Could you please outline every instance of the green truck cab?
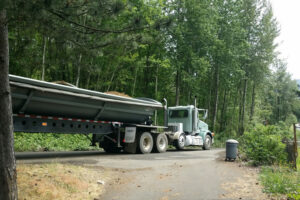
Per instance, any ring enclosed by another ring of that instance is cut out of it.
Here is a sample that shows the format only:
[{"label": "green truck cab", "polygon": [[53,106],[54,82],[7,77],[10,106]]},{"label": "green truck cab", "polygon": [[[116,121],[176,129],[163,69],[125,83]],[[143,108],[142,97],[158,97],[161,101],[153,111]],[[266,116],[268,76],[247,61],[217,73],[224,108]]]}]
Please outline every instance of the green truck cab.
[{"label": "green truck cab", "polygon": [[169,107],[167,111],[168,115],[168,127],[172,128],[172,133],[168,134],[169,137],[174,145],[178,149],[182,149],[186,146],[202,146],[206,150],[210,149],[214,141],[214,134],[208,129],[208,125],[200,119],[205,119],[207,115],[207,109],[199,109],[192,105],[187,106],[183,106]]}]

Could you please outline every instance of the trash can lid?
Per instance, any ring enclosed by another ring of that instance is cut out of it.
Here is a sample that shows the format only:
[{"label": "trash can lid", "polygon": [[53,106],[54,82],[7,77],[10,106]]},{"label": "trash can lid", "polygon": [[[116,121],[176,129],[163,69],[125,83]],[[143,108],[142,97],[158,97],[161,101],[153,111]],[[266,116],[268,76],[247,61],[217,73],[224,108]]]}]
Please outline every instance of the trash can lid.
[{"label": "trash can lid", "polygon": [[238,144],[239,142],[238,141],[233,139],[230,139],[225,142],[227,143],[231,143]]}]

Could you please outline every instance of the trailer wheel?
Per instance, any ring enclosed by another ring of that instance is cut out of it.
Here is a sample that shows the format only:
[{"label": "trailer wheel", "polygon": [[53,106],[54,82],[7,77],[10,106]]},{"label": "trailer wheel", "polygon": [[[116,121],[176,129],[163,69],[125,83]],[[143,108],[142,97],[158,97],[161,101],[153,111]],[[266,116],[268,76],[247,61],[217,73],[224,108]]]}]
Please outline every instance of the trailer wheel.
[{"label": "trailer wheel", "polygon": [[209,150],[211,147],[211,137],[208,135],[205,136],[204,146],[202,147],[204,151],[205,150]]},{"label": "trailer wheel", "polygon": [[184,149],[185,141],[185,136],[182,132],[182,135],[181,133],[178,139],[179,140],[175,140],[175,146],[177,150],[183,150]]},{"label": "trailer wheel", "polygon": [[139,137],[138,142],[138,150],[143,154],[151,153],[151,152],[153,148],[153,139],[152,135],[148,132],[146,132],[142,133]]},{"label": "trailer wheel", "polygon": [[153,152],[159,153],[163,153],[166,152],[166,151],[168,147],[168,139],[166,135],[161,133],[159,134],[154,134],[154,138],[153,136],[154,141],[154,145]]}]

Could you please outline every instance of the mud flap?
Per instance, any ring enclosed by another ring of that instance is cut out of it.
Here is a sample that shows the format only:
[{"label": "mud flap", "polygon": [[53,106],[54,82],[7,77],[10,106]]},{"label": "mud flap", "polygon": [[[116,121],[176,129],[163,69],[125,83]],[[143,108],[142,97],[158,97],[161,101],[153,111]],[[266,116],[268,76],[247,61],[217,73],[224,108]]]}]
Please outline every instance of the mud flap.
[{"label": "mud flap", "polygon": [[135,154],[137,149],[137,142],[136,141],[133,143],[125,143],[124,151],[128,153]]}]

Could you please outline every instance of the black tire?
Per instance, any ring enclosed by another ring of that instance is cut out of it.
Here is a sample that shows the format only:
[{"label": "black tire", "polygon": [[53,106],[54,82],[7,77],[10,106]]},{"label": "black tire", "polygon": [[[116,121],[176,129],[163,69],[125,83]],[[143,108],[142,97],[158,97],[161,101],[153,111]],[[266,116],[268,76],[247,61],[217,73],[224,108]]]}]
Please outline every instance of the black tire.
[{"label": "black tire", "polygon": [[103,141],[100,142],[99,145],[100,148],[103,148],[106,153],[119,153],[121,152],[121,148],[118,148],[115,143],[108,139],[109,138],[104,137]]},{"label": "black tire", "polygon": [[166,135],[161,133],[159,134],[155,134],[153,135],[154,143],[153,152],[159,153],[163,153],[167,151],[168,145],[168,139]]},{"label": "black tire", "polygon": [[178,140],[173,141],[175,142],[175,144],[174,144],[177,150],[183,150],[184,149],[185,141],[185,136],[182,132],[182,135],[181,133],[178,139]]},{"label": "black tire", "polygon": [[153,148],[153,139],[152,135],[148,132],[145,132],[141,134],[138,139],[138,149],[140,153],[144,154],[151,153],[151,152]]},{"label": "black tire", "polygon": [[205,136],[204,144],[202,148],[204,149],[202,150],[210,150],[212,142],[212,140],[210,136],[208,135]]}]

